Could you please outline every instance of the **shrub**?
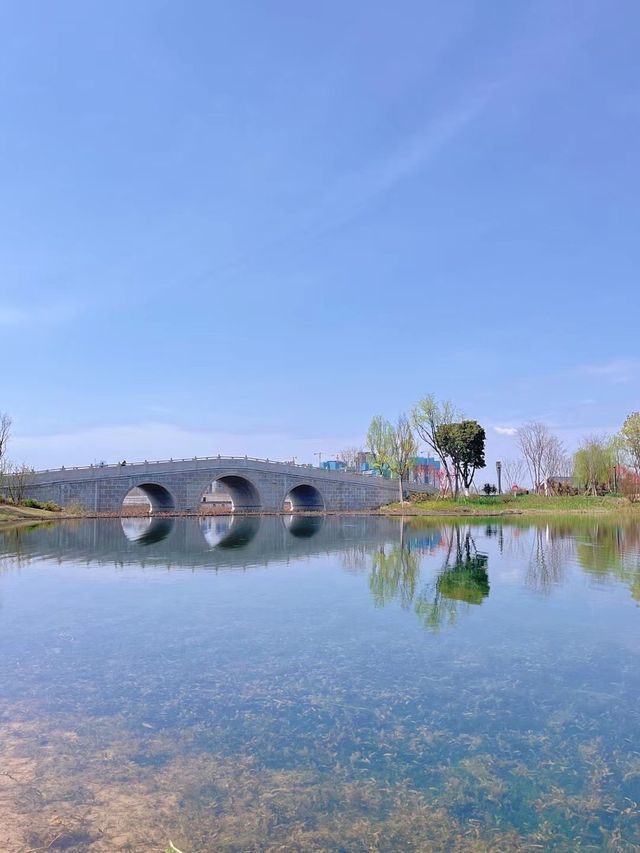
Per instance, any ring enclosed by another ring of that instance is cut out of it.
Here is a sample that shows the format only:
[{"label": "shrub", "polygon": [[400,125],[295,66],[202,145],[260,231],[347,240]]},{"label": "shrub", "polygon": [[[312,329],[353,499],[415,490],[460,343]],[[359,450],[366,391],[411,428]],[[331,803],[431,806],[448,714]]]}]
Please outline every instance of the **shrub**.
[{"label": "shrub", "polygon": [[52,501],[43,502],[35,499],[30,499],[28,498],[21,501],[19,505],[29,508],[45,510],[51,512],[61,512],[63,507]]}]

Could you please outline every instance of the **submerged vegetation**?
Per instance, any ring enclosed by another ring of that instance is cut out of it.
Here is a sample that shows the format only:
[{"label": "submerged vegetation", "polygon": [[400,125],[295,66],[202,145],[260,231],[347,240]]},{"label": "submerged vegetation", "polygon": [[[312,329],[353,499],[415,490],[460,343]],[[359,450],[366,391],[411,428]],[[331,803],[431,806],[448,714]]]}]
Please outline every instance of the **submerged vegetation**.
[{"label": "submerged vegetation", "polygon": [[[629,595],[640,601],[640,527],[586,516],[527,521],[522,517],[477,523],[376,518],[312,519],[304,537],[290,534],[278,518],[255,520],[254,530],[220,551],[203,538],[197,521],[179,519],[150,540],[128,540],[119,521],[82,521],[0,536],[14,550],[14,569],[5,551],[0,593],[8,589],[0,624],[0,678],[5,687],[0,704],[0,845],[8,850],[57,849],[79,853],[280,850],[530,851],[633,850],[640,844],[640,759],[634,746],[640,733],[635,609]],[[269,567],[247,569],[242,554],[259,546]],[[87,541],[98,553],[90,565],[75,544]],[[199,572],[186,553],[190,542],[202,549]],[[36,595],[41,577],[48,583],[41,599]],[[100,531],[112,530],[111,552]],[[281,550],[265,553],[270,540]]]}]

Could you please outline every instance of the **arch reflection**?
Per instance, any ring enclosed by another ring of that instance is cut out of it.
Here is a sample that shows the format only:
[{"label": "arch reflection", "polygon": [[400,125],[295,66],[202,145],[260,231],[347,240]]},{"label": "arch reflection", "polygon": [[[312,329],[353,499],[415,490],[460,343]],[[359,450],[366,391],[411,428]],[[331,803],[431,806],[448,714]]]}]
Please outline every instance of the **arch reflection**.
[{"label": "arch reflection", "polygon": [[284,517],[283,521],[285,528],[292,536],[302,539],[309,539],[317,535],[324,525],[324,517],[320,516],[309,516],[291,515]]},{"label": "arch reflection", "polygon": [[149,545],[164,541],[174,528],[175,522],[174,518],[136,517],[125,517],[121,518],[122,529],[124,534],[129,541],[142,545]]},{"label": "arch reflection", "polygon": [[239,517],[227,517],[200,518],[200,529],[206,541],[212,548],[223,549],[240,549],[246,547],[255,537],[260,527],[261,519],[255,516]]}]

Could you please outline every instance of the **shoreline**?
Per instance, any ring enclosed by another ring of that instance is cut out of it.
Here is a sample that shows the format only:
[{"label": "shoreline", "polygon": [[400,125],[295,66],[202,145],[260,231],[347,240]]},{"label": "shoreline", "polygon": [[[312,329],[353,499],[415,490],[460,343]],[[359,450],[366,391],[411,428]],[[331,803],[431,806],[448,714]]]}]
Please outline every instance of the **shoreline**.
[{"label": "shoreline", "polygon": [[552,506],[548,507],[516,507],[492,508],[485,506],[473,507],[468,505],[438,509],[433,507],[419,507],[409,503],[403,506],[399,504],[368,510],[317,511],[313,510],[290,512],[258,511],[218,512],[177,511],[152,513],[146,512],[103,513],[97,512],[76,513],[54,512],[0,504],[0,531],[28,526],[33,526],[49,523],[87,520],[141,518],[147,519],[166,518],[192,518],[205,519],[209,518],[286,516],[331,517],[335,516],[418,518],[447,520],[497,518],[517,518],[572,517],[583,518],[588,517],[627,520],[634,517],[640,521],[640,504],[619,504],[571,507]]}]

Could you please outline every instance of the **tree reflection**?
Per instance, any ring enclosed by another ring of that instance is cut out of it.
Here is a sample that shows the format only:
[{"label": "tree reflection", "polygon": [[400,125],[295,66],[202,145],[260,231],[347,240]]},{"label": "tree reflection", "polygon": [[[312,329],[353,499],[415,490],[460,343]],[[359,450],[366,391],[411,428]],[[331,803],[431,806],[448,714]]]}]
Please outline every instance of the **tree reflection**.
[{"label": "tree reflection", "polygon": [[620,524],[608,519],[589,518],[556,519],[530,528],[531,536],[518,538],[512,535],[510,546],[512,553],[516,545],[520,546],[517,558],[526,557],[523,549],[531,542],[528,558],[526,580],[528,585],[537,591],[548,592],[565,580],[568,567],[576,563],[587,573],[601,582],[616,580],[626,584],[635,600],[640,601],[640,529],[637,524]]},{"label": "tree reflection", "polygon": [[415,604],[416,613],[425,627],[436,630],[445,622],[452,624],[456,623],[461,606],[480,605],[489,594],[490,587],[487,569],[489,556],[478,551],[470,531],[463,533],[458,525],[450,530],[446,557],[442,568],[434,584],[422,591]]},{"label": "tree reflection", "polygon": [[573,537],[567,536],[564,528],[547,524],[543,526],[536,526],[533,530],[533,539],[527,565],[526,581],[528,586],[537,591],[547,593],[554,587],[560,585],[564,580],[567,566],[570,561],[573,545]]},{"label": "tree reflection", "polygon": [[424,627],[436,629],[445,622],[454,623],[461,608],[481,604],[489,594],[490,588],[487,570],[488,555],[479,552],[469,530],[463,532],[459,526],[451,527],[443,542],[446,552],[444,563],[435,581],[418,592],[420,573],[420,555],[405,538],[404,523],[401,523],[400,542],[388,548],[382,547],[372,555],[372,566],[369,583],[376,606],[382,607],[397,599],[404,610],[412,606]]},{"label": "tree reflection", "polygon": [[372,556],[372,568],[369,580],[369,584],[376,607],[383,607],[392,601],[399,599],[402,609],[407,609],[411,604],[414,598],[419,574],[419,556],[404,540],[404,523],[401,529],[400,543],[392,545],[390,551],[386,551],[383,545]]},{"label": "tree reflection", "polygon": [[582,531],[582,535],[576,540],[576,557],[583,570],[600,580],[616,579],[628,585],[633,599],[640,602],[640,528],[636,525],[621,526],[594,519]]}]

